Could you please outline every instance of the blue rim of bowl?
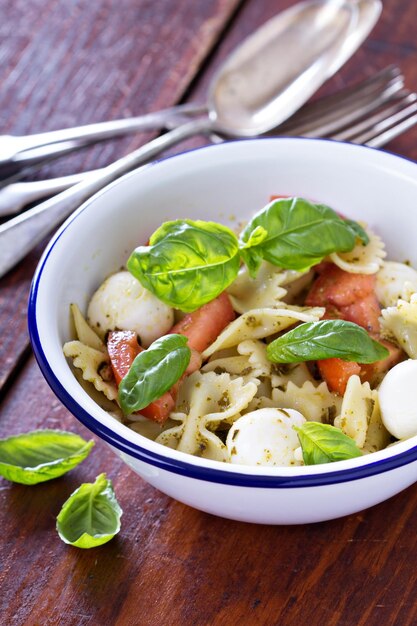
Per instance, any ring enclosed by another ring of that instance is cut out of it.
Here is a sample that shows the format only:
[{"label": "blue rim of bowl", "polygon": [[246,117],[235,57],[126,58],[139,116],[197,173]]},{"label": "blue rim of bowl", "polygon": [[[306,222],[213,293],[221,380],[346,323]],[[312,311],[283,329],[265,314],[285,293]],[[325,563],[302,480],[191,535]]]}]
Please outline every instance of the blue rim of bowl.
[{"label": "blue rim of bowl", "polygon": [[[204,481],[234,486],[278,489],[316,487],[342,483],[366,478],[396,469],[417,460],[417,446],[387,459],[377,460],[362,466],[346,469],[340,469],[322,474],[318,474],[291,476],[247,474],[242,471],[238,473],[225,471],[221,469],[208,467],[200,467],[182,460],[170,458],[144,448],[120,436],[104,425],[79,405],[60,382],[49,364],[43,349],[39,335],[36,317],[36,306],[39,283],[45,265],[51,252],[61,236],[79,214],[85,210],[96,198],[138,171],[136,169],[111,183],[90,198],[70,217],[63,224],[49,242],[36,269],[31,286],[28,305],[28,326],[30,339],[37,362],[48,384],[63,404],[81,423],[102,439],[122,452],[140,461],[166,471],[187,477]],[[364,149],[385,153],[394,158],[417,165],[413,160],[380,149],[327,139],[321,139],[297,137],[264,137],[256,141],[297,140],[332,143],[349,145],[353,149]],[[156,166],[160,163],[196,151],[221,148],[224,144],[201,147],[154,161],[141,167],[143,169]],[[249,138],[231,142],[254,141]]]}]

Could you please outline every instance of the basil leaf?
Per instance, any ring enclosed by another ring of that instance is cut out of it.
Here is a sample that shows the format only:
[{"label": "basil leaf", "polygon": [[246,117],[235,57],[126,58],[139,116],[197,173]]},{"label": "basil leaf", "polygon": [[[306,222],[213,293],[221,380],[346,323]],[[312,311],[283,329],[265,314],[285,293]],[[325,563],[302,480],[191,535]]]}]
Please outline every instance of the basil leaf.
[{"label": "basil leaf", "polygon": [[383,345],[372,339],[366,330],[354,323],[342,320],[324,320],[316,322],[309,322],[301,324],[272,342],[267,347],[267,356],[272,362],[291,363],[332,358],[339,358],[346,361],[354,361],[360,363],[372,363],[388,357],[390,353]]},{"label": "basil leaf", "polygon": [[118,394],[120,406],[125,414],[130,414],[147,406],[152,402],[160,397],[176,383],[185,371],[190,361],[191,355],[190,348],[186,345],[188,338],[178,333],[164,336],[153,342],[149,348],[138,355],[133,362],[127,374],[122,380],[119,386]]},{"label": "basil leaf", "polygon": [[[275,200],[254,216],[241,234],[241,240],[244,244],[249,241],[254,230],[261,226],[267,231],[267,236],[257,245],[245,251],[244,258],[248,265],[248,257],[255,255],[262,255],[263,259],[275,265],[286,269],[305,270],[321,261],[324,257],[333,252],[344,252],[352,250],[355,244],[356,235],[352,228],[329,207],[312,203],[302,198],[287,198]],[[253,263],[256,267],[257,260]]]},{"label": "basil leaf", "polygon": [[345,222],[353,232],[355,235],[355,237],[359,238],[364,245],[367,245],[369,242],[369,237],[368,235],[362,226],[357,222],[353,220],[347,219],[346,218]]},{"label": "basil leaf", "polygon": [[293,426],[297,433],[302,448],[303,458],[305,465],[313,465],[339,461],[362,456],[362,452],[351,438],[346,435],[339,429],[333,426],[316,422],[306,422],[301,427]]},{"label": "basil leaf", "polygon": [[252,278],[255,278],[263,261],[263,257],[260,251],[255,247],[260,245],[267,237],[268,233],[262,226],[257,226],[251,233],[247,242],[240,242],[240,250],[241,256],[248,268],[249,273]]},{"label": "basil leaf", "polygon": [[165,303],[186,312],[193,311],[215,298],[229,286],[236,277],[239,269],[240,257],[237,237],[228,227],[212,222],[181,220],[165,222],[151,237],[149,246],[138,247],[131,255],[127,264],[128,270],[141,282],[143,286]]},{"label": "basil leaf", "polygon": [[65,543],[84,549],[95,547],[106,543],[114,537],[120,530],[120,519],[122,512],[114,493],[111,481],[106,478],[104,473],[97,477],[94,483],[84,483],[72,494],[64,504],[57,518],[57,530],[60,537]]},{"label": "basil leaf", "polygon": [[63,431],[45,429],[25,433],[0,440],[0,475],[9,480],[21,484],[32,485],[56,478],[71,470],[84,460],[89,454],[94,444],[93,439],[87,442],[77,434]]}]

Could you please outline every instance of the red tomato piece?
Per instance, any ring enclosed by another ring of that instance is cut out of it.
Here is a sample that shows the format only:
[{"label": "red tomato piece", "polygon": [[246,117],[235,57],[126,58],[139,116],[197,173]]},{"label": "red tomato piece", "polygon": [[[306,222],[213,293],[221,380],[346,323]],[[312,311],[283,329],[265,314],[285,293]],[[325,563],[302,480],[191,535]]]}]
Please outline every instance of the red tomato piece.
[{"label": "red tomato piece", "polygon": [[353,362],[344,361],[338,358],[331,358],[317,361],[318,368],[322,377],[326,382],[330,390],[342,395],[345,393],[347,383],[351,375],[359,375],[361,371],[361,367],[357,363]]},{"label": "red tomato piece", "polygon": [[236,317],[232,307],[230,300],[225,291],[219,296],[193,312],[185,315],[185,317],[171,328],[170,333],[176,333],[188,337],[188,346],[193,349],[202,352],[213,343],[223,329]]},{"label": "red tomato piece", "polygon": [[[144,350],[138,343],[136,333],[132,331],[113,331],[109,333],[107,345],[111,366],[118,386],[121,381],[128,372],[133,361],[138,354]],[[175,401],[169,391],[139,411],[140,414],[158,423],[163,424],[167,419],[175,405]]]},{"label": "red tomato piece", "polygon": [[365,297],[347,306],[340,307],[340,312],[342,319],[352,322],[366,329],[370,334],[377,335],[380,331],[380,325],[379,318],[381,314],[379,303],[376,297],[375,293],[370,293]]},{"label": "red tomato piece", "polygon": [[107,347],[113,372],[116,380],[117,385],[119,385],[121,381],[128,372],[135,358],[142,350],[138,343],[136,333],[132,331],[113,331],[109,333],[107,344]]},{"label": "red tomato piece", "polygon": [[364,298],[375,291],[375,275],[369,275],[348,273],[331,263],[326,263],[319,266],[320,273],[318,277],[314,282],[306,298],[306,304],[309,306],[325,306],[332,305],[338,308],[348,306]]}]

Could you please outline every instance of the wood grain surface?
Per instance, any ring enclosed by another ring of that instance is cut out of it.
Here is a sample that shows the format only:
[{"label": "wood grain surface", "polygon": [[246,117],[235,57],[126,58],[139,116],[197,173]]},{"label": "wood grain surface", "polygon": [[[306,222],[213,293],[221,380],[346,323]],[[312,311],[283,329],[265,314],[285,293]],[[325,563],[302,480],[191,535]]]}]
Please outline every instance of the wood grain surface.
[{"label": "wood grain surface", "polygon": [[[257,526],[220,519],[182,505],[155,490],[130,471],[103,442],[98,440],[89,458],[67,476],[31,488],[0,481],[0,522],[2,527],[0,561],[0,624],[19,626],[110,626],[268,625],[291,626],[413,626],[417,625],[416,570],[417,485],[386,502],[359,514],[325,523],[290,527]],[[213,73],[232,48],[255,27],[280,10],[295,3],[285,0],[118,0],[58,0],[3,0],[0,24],[0,132],[26,133],[124,116],[168,106],[185,99],[204,100]],[[42,427],[70,429],[88,438],[92,435],[66,411],[47,386],[31,354],[26,329],[26,302],[31,278],[42,246],[0,282],[0,318],[3,330],[0,343],[0,437]],[[399,63],[409,88],[417,89],[416,3],[385,0],[383,16],[368,41],[335,78],[322,89],[323,94],[360,79],[391,63]],[[60,541],[55,530],[55,518],[67,496],[81,483],[93,480],[102,471],[112,479],[123,511],[121,534],[105,546],[84,552],[67,546]],[[143,143],[150,135],[138,135],[99,146],[49,165],[37,176],[56,175],[103,165]],[[387,149],[417,160],[417,132],[415,128],[393,142]]]}]

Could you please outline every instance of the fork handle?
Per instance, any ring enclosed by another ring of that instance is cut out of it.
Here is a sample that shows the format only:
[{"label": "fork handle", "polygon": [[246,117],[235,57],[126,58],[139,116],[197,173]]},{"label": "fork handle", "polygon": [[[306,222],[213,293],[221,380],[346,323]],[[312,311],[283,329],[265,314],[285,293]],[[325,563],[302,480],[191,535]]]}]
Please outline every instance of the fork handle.
[{"label": "fork handle", "polygon": [[149,160],[159,153],[194,135],[207,133],[213,130],[213,123],[208,119],[198,119],[183,125],[155,139],[96,173],[82,182],[1,225],[0,230],[0,278],[8,271],[42,240],[52,229],[56,227],[82,203],[102,188],[119,177]]}]

